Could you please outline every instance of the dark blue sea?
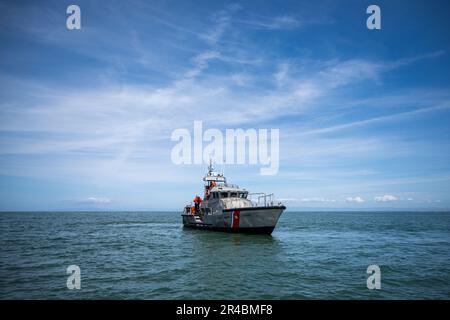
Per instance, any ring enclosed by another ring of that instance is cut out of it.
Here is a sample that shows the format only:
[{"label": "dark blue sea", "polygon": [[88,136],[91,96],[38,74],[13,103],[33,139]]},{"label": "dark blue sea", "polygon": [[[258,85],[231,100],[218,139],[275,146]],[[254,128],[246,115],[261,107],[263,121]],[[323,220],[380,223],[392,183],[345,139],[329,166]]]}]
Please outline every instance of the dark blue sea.
[{"label": "dark blue sea", "polygon": [[[0,299],[450,299],[450,213],[436,212],[285,212],[272,235],[250,235],[183,229],[180,214],[175,212],[24,212],[18,213],[0,213]],[[366,272],[368,265],[379,265],[381,272],[381,289],[368,290],[366,281],[369,276]],[[66,268],[71,265],[78,265],[81,271],[81,289],[68,290]]]}]

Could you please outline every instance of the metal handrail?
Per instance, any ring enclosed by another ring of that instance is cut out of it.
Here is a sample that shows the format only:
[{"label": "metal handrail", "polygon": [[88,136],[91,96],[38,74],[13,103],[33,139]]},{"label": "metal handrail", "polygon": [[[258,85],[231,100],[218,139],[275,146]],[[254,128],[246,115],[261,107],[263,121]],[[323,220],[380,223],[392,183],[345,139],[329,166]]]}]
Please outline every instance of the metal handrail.
[{"label": "metal handrail", "polygon": [[250,199],[252,202],[252,204],[256,204],[253,206],[262,206],[260,205],[269,206],[273,206],[274,204],[274,195],[273,193],[269,194],[263,193],[249,193],[250,198],[251,198],[252,195],[258,195],[257,200],[256,202],[252,201],[252,199]]},{"label": "metal handrail", "polygon": [[235,184],[223,183],[218,183],[217,186],[220,187],[227,187],[237,189],[239,189],[239,186]]}]

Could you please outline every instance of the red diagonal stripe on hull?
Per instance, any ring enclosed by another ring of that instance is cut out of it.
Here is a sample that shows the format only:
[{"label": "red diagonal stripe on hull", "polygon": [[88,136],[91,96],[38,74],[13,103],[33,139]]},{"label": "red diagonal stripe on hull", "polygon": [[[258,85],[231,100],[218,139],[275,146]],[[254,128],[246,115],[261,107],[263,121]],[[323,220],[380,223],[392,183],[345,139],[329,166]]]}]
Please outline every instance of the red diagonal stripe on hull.
[{"label": "red diagonal stripe on hull", "polygon": [[233,219],[232,228],[239,228],[240,212],[239,210],[235,210],[233,213]]}]

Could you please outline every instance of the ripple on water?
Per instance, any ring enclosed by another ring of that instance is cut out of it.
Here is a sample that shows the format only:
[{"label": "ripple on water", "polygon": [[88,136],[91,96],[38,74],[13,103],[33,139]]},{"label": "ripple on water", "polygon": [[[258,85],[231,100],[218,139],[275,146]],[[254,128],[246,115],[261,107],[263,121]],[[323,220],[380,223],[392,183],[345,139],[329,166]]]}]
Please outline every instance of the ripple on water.
[{"label": "ripple on water", "polygon": [[[50,299],[262,299],[450,299],[450,213],[369,213],[365,212],[339,213],[285,212],[272,236],[246,235],[183,229],[179,213],[158,212],[42,213],[0,213],[0,262],[0,298]],[[66,289],[66,267],[71,264],[80,265],[82,272],[82,290],[75,292]],[[371,264],[379,264],[382,272],[382,290],[367,290],[366,285],[366,267]]]}]

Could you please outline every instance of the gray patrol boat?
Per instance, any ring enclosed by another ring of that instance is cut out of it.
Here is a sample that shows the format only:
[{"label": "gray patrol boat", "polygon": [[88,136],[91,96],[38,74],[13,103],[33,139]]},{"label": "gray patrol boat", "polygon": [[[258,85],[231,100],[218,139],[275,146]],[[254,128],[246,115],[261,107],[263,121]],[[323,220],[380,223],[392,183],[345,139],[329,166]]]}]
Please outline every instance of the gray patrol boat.
[{"label": "gray patrol boat", "polygon": [[228,184],[223,174],[215,173],[210,162],[207,175],[203,178],[204,182],[204,196],[203,201],[198,195],[191,204],[186,205],[182,214],[183,223],[184,227],[211,230],[234,232],[267,234],[271,234],[275,227],[279,218],[286,207],[280,202],[274,202],[274,194],[256,193],[249,193],[246,189],[240,188],[236,185]]}]

